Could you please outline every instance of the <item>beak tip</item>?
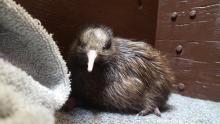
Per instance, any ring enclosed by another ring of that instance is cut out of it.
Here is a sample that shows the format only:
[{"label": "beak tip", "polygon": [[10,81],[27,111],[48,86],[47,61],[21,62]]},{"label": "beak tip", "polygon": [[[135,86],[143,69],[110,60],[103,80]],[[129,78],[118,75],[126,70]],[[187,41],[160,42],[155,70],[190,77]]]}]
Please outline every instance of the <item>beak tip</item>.
[{"label": "beak tip", "polygon": [[92,69],[87,69],[88,72],[92,72]]}]

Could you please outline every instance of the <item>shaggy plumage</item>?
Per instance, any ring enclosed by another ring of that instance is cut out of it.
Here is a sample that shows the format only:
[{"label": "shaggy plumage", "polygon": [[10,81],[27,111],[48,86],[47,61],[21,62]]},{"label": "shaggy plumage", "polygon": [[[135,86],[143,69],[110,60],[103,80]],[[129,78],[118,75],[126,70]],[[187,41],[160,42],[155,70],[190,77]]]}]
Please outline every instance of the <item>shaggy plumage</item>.
[{"label": "shaggy plumage", "polygon": [[[170,93],[170,86],[174,79],[173,75],[169,67],[166,57],[162,55],[148,44],[143,42],[135,42],[130,40],[113,37],[112,30],[104,26],[88,26],[80,31],[76,40],[71,47],[68,62],[68,66],[71,71],[72,87],[72,96],[81,101],[84,105],[101,109],[112,111],[135,113],[139,113],[141,115],[145,115],[150,112],[154,112],[158,115],[160,115],[159,107],[160,108],[164,106]],[[90,60],[91,56],[94,58],[94,68],[90,64],[92,63],[93,59]],[[90,55],[90,51],[95,52]],[[88,66],[91,66],[90,70]]]}]

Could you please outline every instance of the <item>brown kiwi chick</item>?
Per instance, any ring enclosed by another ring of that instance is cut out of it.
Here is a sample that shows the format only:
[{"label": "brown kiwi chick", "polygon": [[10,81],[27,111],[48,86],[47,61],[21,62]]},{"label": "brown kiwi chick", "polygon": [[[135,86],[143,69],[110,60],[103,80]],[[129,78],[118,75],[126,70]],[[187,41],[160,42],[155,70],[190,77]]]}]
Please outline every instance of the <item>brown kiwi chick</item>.
[{"label": "brown kiwi chick", "polygon": [[160,109],[165,105],[170,93],[170,87],[174,79],[173,75],[170,69],[166,58],[148,44],[143,42],[134,42],[130,40],[114,37],[111,29],[101,25],[92,25],[94,26],[89,26],[81,30],[76,40],[72,45],[69,53],[68,66],[71,72],[72,88],[71,96],[80,101],[86,106],[93,107],[104,110],[113,111],[132,113],[137,113],[140,115],[146,115],[153,112],[160,117]]}]

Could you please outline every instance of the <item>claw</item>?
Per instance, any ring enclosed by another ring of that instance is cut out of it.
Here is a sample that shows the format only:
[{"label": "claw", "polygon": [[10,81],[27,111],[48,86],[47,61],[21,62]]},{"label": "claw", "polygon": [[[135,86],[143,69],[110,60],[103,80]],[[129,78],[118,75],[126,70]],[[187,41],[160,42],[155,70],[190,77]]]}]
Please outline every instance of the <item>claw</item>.
[{"label": "claw", "polygon": [[151,111],[145,109],[145,110],[140,111],[138,114],[138,116],[144,116],[148,115]]},{"label": "claw", "polygon": [[153,112],[156,116],[161,117],[161,113],[158,107],[154,108],[153,110],[145,109],[141,111],[136,115],[140,116],[144,116],[148,115],[148,114]]},{"label": "claw", "polygon": [[161,117],[161,113],[158,107],[154,108],[154,114],[158,116],[159,117]]}]

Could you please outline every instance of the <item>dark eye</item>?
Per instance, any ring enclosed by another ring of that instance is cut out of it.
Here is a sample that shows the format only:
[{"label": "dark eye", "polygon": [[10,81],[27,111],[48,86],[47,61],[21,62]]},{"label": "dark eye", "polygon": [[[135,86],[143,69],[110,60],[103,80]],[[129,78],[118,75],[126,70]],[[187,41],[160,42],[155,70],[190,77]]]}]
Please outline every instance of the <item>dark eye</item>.
[{"label": "dark eye", "polygon": [[80,48],[85,48],[86,44],[85,46],[85,43],[81,43],[79,44]]},{"label": "dark eye", "polygon": [[103,50],[106,50],[110,49],[111,46],[111,42],[109,42],[111,41],[107,42],[103,48]]}]

